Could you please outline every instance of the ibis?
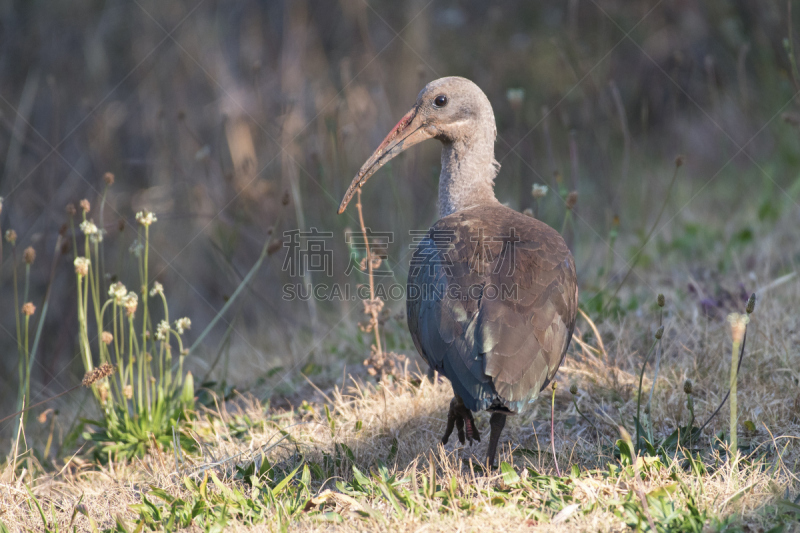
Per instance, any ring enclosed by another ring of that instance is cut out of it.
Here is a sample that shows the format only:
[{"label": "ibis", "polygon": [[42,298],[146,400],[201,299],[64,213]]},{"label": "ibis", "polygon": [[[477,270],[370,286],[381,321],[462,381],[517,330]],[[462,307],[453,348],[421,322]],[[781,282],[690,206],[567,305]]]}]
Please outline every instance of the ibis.
[{"label": "ibis", "polygon": [[446,444],[456,426],[459,440],[480,441],[480,432],[474,423],[473,412],[490,411],[490,435],[486,458],[489,468],[496,464],[498,443],[507,417],[525,411],[554,377],[566,355],[576,321],[578,290],[574,259],[561,235],[545,223],[500,204],[494,193],[494,180],[500,168],[493,154],[497,133],[493,109],[485,93],[470,80],[459,77],[446,77],[430,82],[419,94],[413,107],[394,127],[353,179],[338,210],[343,213],[354,194],[378,169],[406,149],[427,139],[437,139],[442,145],[438,195],[439,219],[420,240],[412,256],[407,285],[407,323],[417,351],[432,369],[450,380],[454,393],[442,442]]}]

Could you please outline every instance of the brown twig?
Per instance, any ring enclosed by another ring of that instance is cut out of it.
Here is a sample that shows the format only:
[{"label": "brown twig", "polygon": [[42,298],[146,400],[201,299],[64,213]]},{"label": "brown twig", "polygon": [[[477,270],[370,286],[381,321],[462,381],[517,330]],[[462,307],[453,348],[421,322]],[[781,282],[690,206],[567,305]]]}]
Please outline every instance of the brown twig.
[{"label": "brown twig", "polygon": [[356,205],[358,213],[360,226],[364,239],[366,250],[366,263],[368,271],[368,275],[370,292],[370,303],[368,310],[370,315],[375,336],[375,344],[378,357],[383,353],[379,331],[378,314],[380,310],[376,303],[375,299],[373,268],[372,257],[367,233],[364,221],[361,200],[361,188],[357,188],[357,201]]}]

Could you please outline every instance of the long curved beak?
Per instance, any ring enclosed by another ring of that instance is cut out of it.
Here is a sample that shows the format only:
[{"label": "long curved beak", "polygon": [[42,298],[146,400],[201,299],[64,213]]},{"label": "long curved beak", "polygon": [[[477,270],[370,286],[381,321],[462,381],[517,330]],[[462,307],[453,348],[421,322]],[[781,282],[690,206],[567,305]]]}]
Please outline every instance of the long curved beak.
[{"label": "long curved beak", "polygon": [[380,168],[397,155],[408,148],[434,136],[433,128],[426,127],[422,118],[417,113],[416,106],[406,114],[390,132],[368,160],[362,166],[348,188],[338,210],[338,214],[342,214],[358,188],[362,187],[365,182]]}]

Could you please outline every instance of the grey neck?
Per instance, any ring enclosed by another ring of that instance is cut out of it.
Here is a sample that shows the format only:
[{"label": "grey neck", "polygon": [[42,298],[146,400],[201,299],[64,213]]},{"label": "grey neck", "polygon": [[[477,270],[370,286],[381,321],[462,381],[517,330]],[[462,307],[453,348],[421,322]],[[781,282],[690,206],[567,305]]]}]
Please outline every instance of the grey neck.
[{"label": "grey neck", "polygon": [[494,135],[473,136],[449,141],[443,141],[438,196],[438,209],[440,218],[473,206],[498,202],[493,191],[494,180],[500,165],[494,159]]}]

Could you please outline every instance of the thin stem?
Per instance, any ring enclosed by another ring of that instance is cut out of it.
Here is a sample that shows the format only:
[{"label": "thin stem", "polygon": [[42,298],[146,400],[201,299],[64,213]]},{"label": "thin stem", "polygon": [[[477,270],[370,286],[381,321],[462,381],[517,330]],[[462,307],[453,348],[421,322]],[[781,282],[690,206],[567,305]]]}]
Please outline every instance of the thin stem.
[{"label": "thin stem", "polygon": [[[730,388],[718,406],[705,422],[699,429],[698,434],[701,434],[702,432],[716,416],[724,405],[731,393]],[[736,369],[736,374],[738,375],[744,355],[746,342],[746,338],[747,334],[745,330],[738,359],[738,363]]]},{"label": "thin stem", "polygon": [[151,403],[150,392],[150,381],[149,379],[150,363],[147,359],[148,351],[147,334],[148,318],[148,286],[149,282],[148,278],[149,248],[149,225],[145,225],[145,236],[143,256],[143,276],[141,281],[142,285],[142,302],[143,312],[142,335],[142,348],[140,354],[140,358],[144,360],[142,366],[147,405],[149,412]]},{"label": "thin stem", "polygon": [[375,300],[373,268],[372,263],[372,259],[367,232],[365,226],[363,215],[361,199],[361,188],[357,188],[357,201],[356,205],[359,217],[360,226],[364,237],[366,249],[366,260],[368,269],[368,273],[370,293],[370,313],[374,322],[373,326],[374,330],[377,354],[382,354],[382,347],[379,330],[378,316],[379,310],[374,304]]},{"label": "thin stem", "polygon": [[688,426],[688,445],[690,449],[691,447],[693,431],[693,426],[695,419],[694,407],[693,398],[690,392],[687,396],[687,407],[690,413],[690,418]]},{"label": "thin stem", "polygon": [[[106,183],[101,199],[99,213],[99,228],[98,228],[100,240],[100,253],[98,256],[98,265],[99,271],[105,273],[105,248],[103,244],[104,240],[105,226],[104,211],[109,185]],[[102,294],[105,294],[107,290],[106,281],[105,277],[103,276],[100,281],[98,287],[102,290]]]},{"label": "thin stem", "polygon": [[[651,443],[653,441],[653,429],[651,404],[659,373],[662,350],[662,340],[658,338],[658,342],[656,350],[654,375],[646,407],[648,427],[648,437]],[[663,308],[660,308],[659,328],[663,326]]]},{"label": "thin stem", "polygon": [[561,233],[562,237],[565,233],[567,228],[568,223],[571,221],[571,209],[567,209],[562,223]]},{"label": "thin stem", "polygon": [[643,377],[647,363],[659,339],[655,339],[647,353],[641,370],[638,390],[637,401],[636,435],[637,440],[636,443],[636,450],[638,453],[640,446],[640,431],[639,429],[641,425],[641,401],[643,381]]},{"label": "thin stem", "polygon": [[555,447],[554,430],[554,411],[556,388],[556,383],[554,382],[552,387],[551,408],[551,448],[556,470],[558,477],[561,477],[561,474],[557,460]]},{"label": "thin stem", "polygon": [[24,285],[23,294],[23,300],[22,298],[23,303],[28,302],[29,289],[30,281],[30,271],[31,265],[26,262],[25,269]]},{"label": "thin stem", "polygon": [[[30,316],[26,314],[25,316],[24,333],[24,352],[25,368],[24,393],[26,398],[30,398],[30,372],[29,361],[30,357],[29,346],[29,326]],[[27,421],[27,412],[22,416],[24,425]]]},{"label": "thin stem", "polygon": [[43,400],[37,403],[24,408],[12,414],[0,419],[0,423],[24,413],[30,410],[45,404],[51,401],[67,394],[81,387],[83,385],[79,384],[71,388],[56,395]]},{"label": "thin stem", "polygon": [[630,261],[630,265],[624,277],[602,310],[605,311],[610,302],[613,301],[628,278],[636,264],[639,256],[649,242],[658,225],[666,207],[672,189],[677,177],[680,166],[676,161],[675,169],[670,183],[664,196],[664,200],[657,216],[650,230],[643,241],[642,245]]},{"label": "thin stem", "polygon": [[120,345],[118,321],[118,311],[116,301],[116,297],[113,297],[112,316],[112,323],[114,348],[115,362],[117,366],[119,374],[120,386],[123,391],[123,397],[124,395],[124,389],[125,385],[124,378],[124,365],[122,360],[121,360],[119,347]]},{"label": "thin stem", "polygon": [[615,215],[612,221],[611,229],[609,230],[608,249],[606,260],[606,265],[604,268],[604,274],[606,278],[606,283],[610,283],[614,260],[614,249],[616,240],[618,236],[618,231],[617,227],[619,223],[618,217]]},{"label": "thin stem", "polygon": [[16,336],[18,351],[20,355],[22,348],[21,341],[21,334],[20,311],[18,293],[18,280],[17,271],[16,248],[16,244],[12,243],[12,257],[14,296],[14,304],[16,327]]},{"label": "thin stem", "polygon": [[602,436],[613,449],[614,444],[603,434],[599,430],[594,424],[579,408],[576,399],[575,395],[572,395],[572,399],[576,410],[581,417],[585,420],[594,428],[600,438]]},{"label": "thin stem", "polygon": [[137,412],[140,416],[143,415],[143,408],[144,406],[142,394],[142,387],[143,359],[145,354],[137,349],[134,353],[133,345],[135,338],[135,327],[132,313],[129,317],[129,326],[130,330],[129,337],[131,345],[130,352],[131,356],[136,352],[137,374]]},{"label": "thin stem", "polygon": [[[268,251],[271,240],[271,233],[265,241],[258,259],[251,269],[245,276],[239,285],[221,309],[209,323],[194,342],[189,348],[187,353],[193,353],[202,343],[205,337],[222,317],[225,313],[236,300],[239,295],[249,283],[262,264],[264,260],[268,255]],[[282,212],[273,227],[278,228],[281,221]]]},{"label": "thin stem", "polygon": [[734,340],[732,348],[732,361],[730,373],[730,432],[731,452],[735,457],[738,453],[738,442],[737,427],[738,409],[737,386],[739,346],[740,343]]},{"label": "thin stem", "polygon": [[31,351],[29,363],[29,373],[34,363],[42,333],[49,306],[49,300],[56,273],[56,268],[61,255],[62,236],[59,234],[56,243],[53,260],[51,267],[50,275],[42,306],[42,310],[39,316],[33,344]]}]

